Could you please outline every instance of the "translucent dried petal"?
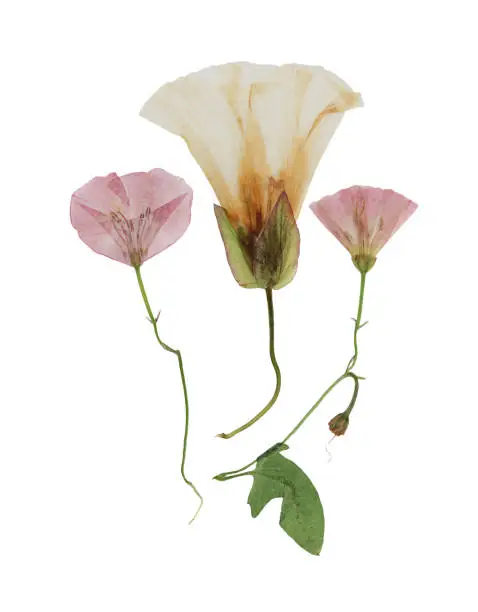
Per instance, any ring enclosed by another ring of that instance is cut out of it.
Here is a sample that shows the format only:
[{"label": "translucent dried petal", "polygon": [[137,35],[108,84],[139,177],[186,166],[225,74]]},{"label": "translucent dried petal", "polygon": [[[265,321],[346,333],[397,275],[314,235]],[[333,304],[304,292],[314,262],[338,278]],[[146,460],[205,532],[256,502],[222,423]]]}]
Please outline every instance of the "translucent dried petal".
[{"label": "translucent dried petal", "polygon": [[226,209],[232,222],[256,235],[261,231],[280,194],[285,190],[296,218],[315,169],[345,111],[361,104],[360,95],[353,92],[347,84],[321,67],[297,65],[272,66],[243,63],[232,63],[208,68],[179,79],[160,88],[146,103],[141,111],[142,116],[170,131],[183,137],[214,189],[221,205]]},{"label": "translucent dried petal", "polygon": [[374,258],[392,236],[413,213],[417,207],[415,203],[393,190],[361,186],[353,186],[321,199],[311,205],[311,209],[319,219],[342,244],[351,253],[352,257],[362,256]]},{"label": "translucent dried petal", "polygon": [[133,173],[120,177],[114,173],[103,177],[96,177],[75,192],[72,197],[70,208],[71,221],[83,241],[96,252],[126,264],[136,266],[162,251],[179,239],[188,227],[190,220],[192,197],[192,190],[182,179],[159,169],[155,169],[148,172]]}]

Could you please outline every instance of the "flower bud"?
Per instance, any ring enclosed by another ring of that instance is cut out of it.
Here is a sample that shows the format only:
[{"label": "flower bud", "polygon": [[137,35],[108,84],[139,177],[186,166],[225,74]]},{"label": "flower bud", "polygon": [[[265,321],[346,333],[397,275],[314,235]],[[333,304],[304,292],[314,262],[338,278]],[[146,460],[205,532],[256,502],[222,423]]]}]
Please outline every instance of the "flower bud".
[{"label": "flower bud", "polygon": [[339,413],[333,418],[329,421],[329,428],[332,433],[337,436],[343,435],[346,431],[348,427],[349,423],[349,418],[348,414],[344,413]]}]

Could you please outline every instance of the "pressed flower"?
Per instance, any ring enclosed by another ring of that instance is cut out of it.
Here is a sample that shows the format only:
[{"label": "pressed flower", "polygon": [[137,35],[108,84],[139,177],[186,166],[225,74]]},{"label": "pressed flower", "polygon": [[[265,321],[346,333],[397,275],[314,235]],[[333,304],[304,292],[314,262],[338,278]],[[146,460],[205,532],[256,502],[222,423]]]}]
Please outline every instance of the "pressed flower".
[{"label": "pressed flower", "polygon": [[321,199],[311,205],[311,209],[320,220],[343,245],[350,253],[355,265],[362,271],[367,271],[374,265],[377,254],[391,237],[412,214],[418,206],[409,199],[390,189],[383,189],[360,186],[353,186]]},{"label": "pressed flower", "polygon": [[71,200],[71,221],[83,241],[96,252],[126,264],[136,267],[173,244],[184,234],[190,222],[192,198],[192,190],[183,179],[172,175],[161,169],[155,169],[148,172],[140,172],[128,174],[121,177],[114,173],[101,177],[96,177],[75,192]]},{"label": "pressed flower", "polygon": [[[316,168],[345,111],[361,104],[361,97],[335,75],[321,67],[297,65],[270,66],[245,63],[233,63],[207,68],[162,86],[146,103],[141,111],[142,116],[183,138],[209,180],[224,211],[216,211],[233,273],[238,283],[246,287],[283,286],[293,278],[297,264],[299,239],[294,220],[298,215],[309,184]],[[261,251],[260,258],[267,263],[268,273],[265,279],[255,264],[257,241],[269,222],[269,233],[277,233],[271,215],[278,204],[281,208],[282,228],[295,235],[289,242],[283,236],[282,243]],[[287,259],[283,279],[280,270],[283,266]],[[284,255],[284,249],[292,251]]]},{"label": "pressed flower", "polygon": [[245,425],[221,437],[230,437],[248,427],[264,415],[275,402],[280,390],[280,371],[275,358],[272,290],[284,287],[294,278],[298,263],[300,239],[296,221],[309,184],[316,168],[345,111],[361,104],[361,98],[342,80],[322,67],[297,65],[270,66],[245,63],[233,63],[207,68],[162,86],[146,103],[141,110],[142,116],[183,138],[214,189],[220,205],[214,208],[233,276],[241,286],[249,288],[264,288],[267,294],[270,335],[270,356],[276,375],[276,388],[272,399],[260,413]]},{"label": "pressed flower", "polygon": [[144,262],[173,244],[184,234],[190,222],[193,191],[184,180],[160,169],[154,169],[148,172],[131,173],[120,177],[114,173],[93,179],[75,192],[71,197],[70,212],[71,222],[83,242],[96,252],[133,267],[144,303],[157,340],[161,347],[177,357],[185,404],[185,430],[181,465],[180,469],[182,478],[200,499],[200,505],[192,520],[196,517],[204,501],[194,485],[185,475],[185,468],[189,423],[189,401],[181,352],[165,343],[160,337],[158,327],[158,317],[154,315],[147,296],[141,273],[141,266]]}]

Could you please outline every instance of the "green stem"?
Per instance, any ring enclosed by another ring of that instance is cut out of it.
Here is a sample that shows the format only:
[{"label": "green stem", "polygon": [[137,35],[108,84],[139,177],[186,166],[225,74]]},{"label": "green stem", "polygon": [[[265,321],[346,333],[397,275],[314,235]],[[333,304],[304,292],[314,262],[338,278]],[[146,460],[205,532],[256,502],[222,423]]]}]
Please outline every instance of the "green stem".
[{"label": "green stem", "polygon": [[358,331],[362,326],[361,321],[363,309],[366,276],[367,272],[360,271],[361,276],[359,298],[357,314],[355,321],[354,334],[354,355],[349,361],[345,373],[335,380],[326,390],[311,408],[288,435],[284,438],[283,443],[286,443],[297,431],[327,396],[340,382],[348,377],[353,377],[355,385],[353,396],[350,405],[346,412],[349,415],[354,406],[356,401],[359,388],[358,382],[359,380],[357,376],[351,372],[356,363],[358,356]]},{"label": "green stem", "polygon": [[297,432],[304,423],[312,414],[321,403],[328,395],[341,381],[350,376],[353,376],[349,373],[345,373],[335,380],[326,390],[304,416],[291,431],[283,440],[282,442],[285,443]]},{"label": "green stem", "polygon": [[[348,407],[344,413],[349,415],[355,404],[357,398],[359,387],[359,378],[354,374],[349,372],[342,375],[331,384],[304,416],[285,438],[278,444],[284,445],[301,427],[304,423],[312,414],[316,409],[335,387],[343,380],[350,377],[354,380],[354,390],[353,395]],[[244,475],[253,475],[253,472],[244,472],[261,458],[261,457],[255,459],[240,469],[230,471],[219,474],[214,477],[214,480],[225,481]]]},{"label": "green stem", "polygon": [[360,288],[358,309],[357,314],[355,321],[354,334],[354,355],[350,360],[348,364],[346,369],[346,373],[351,371],[355,365],[358,357],[358,340],[357,338],[359,329],[362,327],[361,322],[363,307],[364,296],[366,276],[367,272],[361,271],[360,273],[361,275]]},{"label": "green stem", "polygon": [[[245,472],[241,473],[237,473],[240,471],[229,472],[222,474],[220,474],[214,477],[215,480],[223,481],[227,481],[236,478],[249,475],[253,476],[257,473],[255,472],[257,471],[254,470]],[[253,461],[251,465],[257,461],[255,460]]]},{"label": "green stem", "polygon": [[259,413],[246,423],[229,433],[218,434],[218,437],[225,439],[231,438],[252,426],[268,412],[276,402],[280,392],[281,386],[281,373],[275,354],[275,337],[273,301],[271,288],[267,288],[266,293],[268,309],[269,333],[269,349],[270,359],[276,375],[276,386],[273,396],[267,404]]},{"label": "green stem", "polygon": [[192,482],[185,476],[185,465],[186,459],[189,428],[189,401],[183,363],[181,352],[162,341],[159,335],[157,323],[159,318],[154,316],[146,293],[139,266],[136,266],[135,269],[137,280],[146,309],[149,316],[149,319],[153,326],[155,335],[158,342],[164,350],[176,355],[180,372],[184,398],[185,410],[185,426],[183,442],[182,457],[180,471],[184,482],[193,490],[200,500],[199,507],[190,522],[191,524],[197,516],[203,504],[203,498]]},{"label": "green stem", "polygon": [[348,376],[352,377],[354,381],[354,391],[351,400],[347,409],[342,413],[348,416],[349,416],[351,412],[355,405],[357,398],[359,390],[359,377],[353,373],[349,372]]},{"label": "green stem", "polygon": [[[355,405],[359,389],[359,377],[351,371],[357,361],[358,353],[358,345],[357,336],[359,329],[364,326],[361,323],[363,307],[365,285],[366,273],[361,271],[361,276],[359,300],[357,316],[355,320],[354,337],[354,355],[350,360],[345,372],[334,381],[324,392],[298,423],[282,441],[279,445],[285,445],[290,438],[297,432],[322,402],[337,385],[347,378],[352,378],[354,382],[354,389],[352,397],[348,407],[343,413],[349,415]],[[214,477],[216,480],[225,481],[235,477],[249,473],[244,471],[251,467],[258,459],[257,458],[240,469],[222,473]]]},{"label": "green stem", "polygon": [[257,458],[252,461],[246,465],[239,469],[233,470],[216,475],[213,479],[218,480],[225,480],[229,479],[230,476],[237,475],[250,467],[256,463],[257,459]]},{"label": "green stem", "polygon": [[288,448],[286,444],[280,443],[276,443],[266,451],[259,456],[255,459],[246,465],[239,469],[233,470],[216,475],[213,479],[223,481],[229,479],[230,476],[235,475],[240,475],[239,473],[247,469],[257,462],[273,452],[279,452]]}]

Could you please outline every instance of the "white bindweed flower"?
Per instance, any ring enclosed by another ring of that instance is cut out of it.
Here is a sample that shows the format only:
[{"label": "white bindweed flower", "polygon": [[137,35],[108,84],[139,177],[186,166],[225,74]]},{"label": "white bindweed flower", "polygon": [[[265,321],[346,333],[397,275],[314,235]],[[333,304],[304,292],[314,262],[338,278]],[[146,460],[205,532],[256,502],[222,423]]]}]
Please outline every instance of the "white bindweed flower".
[{"label": "white bindweed flower", "polygon": [[299,251],[299,237],[295,222],[313,174],[345,111],[361,105],[361,97],[337,76],[321,67],[291,64],[280,66],[233,63],[207,68],[162,86],[146,103],[141,110],[142,116],[183,138],[213,187],[222,209],[215,210],[230,264],[236,280],[243,286],[280,288],[294,278]]}]

